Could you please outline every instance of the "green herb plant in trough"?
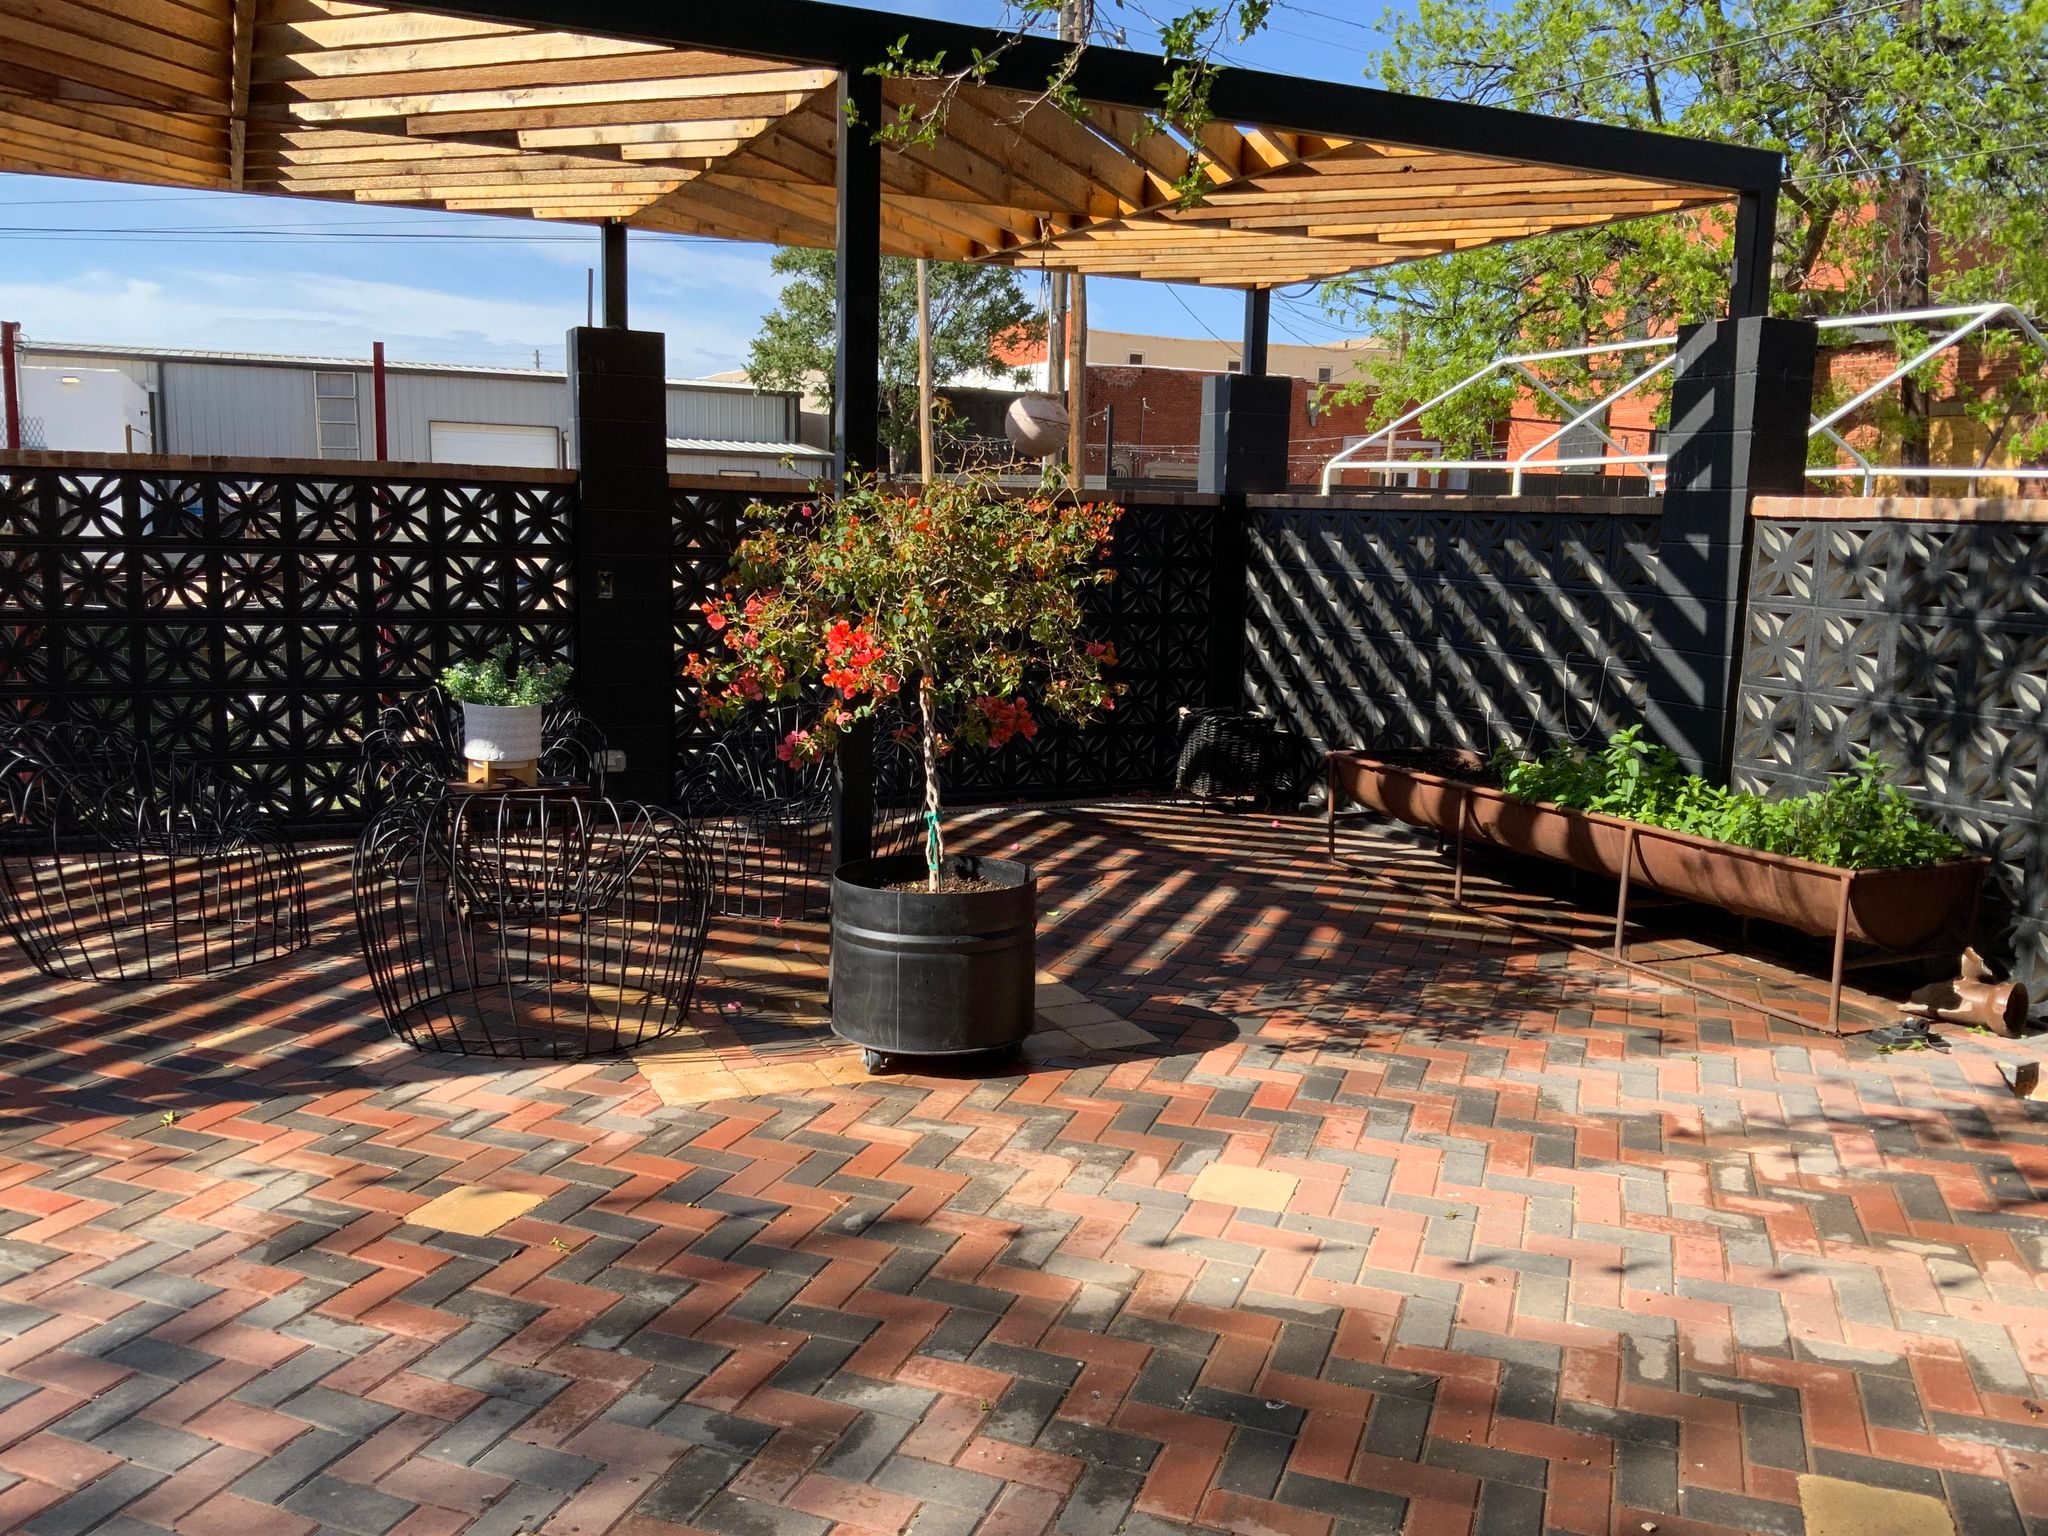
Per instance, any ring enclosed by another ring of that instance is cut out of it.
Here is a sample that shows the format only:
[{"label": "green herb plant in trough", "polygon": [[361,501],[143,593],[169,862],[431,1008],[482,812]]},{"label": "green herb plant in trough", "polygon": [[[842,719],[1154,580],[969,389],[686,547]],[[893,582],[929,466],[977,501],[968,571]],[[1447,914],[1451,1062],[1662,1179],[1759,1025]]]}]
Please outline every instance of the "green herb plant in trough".
[{"label": "green herb plant in trough", "polygon": [[1805,795],[1775,799],[1719,786],[1686,772],[1674,752],[1645,738],[1639,725],[1617,731],[1600,751],[1588,753],[1564,744],[1528,760],[1502,749],[1491,764],[1502,790],[1516,798],[1593,811],[1714,840],[1847,869],[1897,867],[1935,863],[1965,855],[1965,845],[1926,819],[1904,796],[1877,755],[1866,756],[1856,769]]}]

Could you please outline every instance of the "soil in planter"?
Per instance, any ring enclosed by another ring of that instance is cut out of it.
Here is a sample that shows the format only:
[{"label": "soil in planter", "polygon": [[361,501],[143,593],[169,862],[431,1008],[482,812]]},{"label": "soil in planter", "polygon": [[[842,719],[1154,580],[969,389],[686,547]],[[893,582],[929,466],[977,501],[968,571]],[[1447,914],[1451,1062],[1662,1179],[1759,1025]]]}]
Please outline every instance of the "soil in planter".
[{"label": "soil in planter", "polygon": [[[965,877],[949,872],[942,876],[937,894],[952,894],[986,892],[1010,888],[980,877]],[[921,876],[912,880],[900,881],[884,885],[880,889],[892,892],[917,892],[930,893],[927,879]]]},{"label": "soil in planter", "polygon": [[1424,748],[1391,750],[1386,754],[1388,760],[1407,770],[1433,775],[1457,782],[1497,788],[1497,777],[1489,765],[1474,767],[1465,755],[1453,749]]}]

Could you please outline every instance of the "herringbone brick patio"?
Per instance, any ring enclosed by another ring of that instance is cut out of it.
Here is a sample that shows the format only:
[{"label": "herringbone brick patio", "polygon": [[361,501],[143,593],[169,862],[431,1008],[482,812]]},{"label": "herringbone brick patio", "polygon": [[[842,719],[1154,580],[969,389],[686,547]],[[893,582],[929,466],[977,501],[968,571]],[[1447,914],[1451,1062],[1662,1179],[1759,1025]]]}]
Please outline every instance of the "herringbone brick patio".
[{"label": "herringbone brick patio", "polygon": [[[1317,824],[1142,806],[1008,810],[974,822],[968,840],[1035,861],[1044,876],[1044,1031],[1014,1074],[865,1077],[823,1030],[816,928],[718,931],[699,1040],[635,1061],[520,1067],[412,1054],[383,1038],[352,943],[340,858],[314,859],[318,942],[293,963],[211,984],[115,991],[0,974],[0,1530],[277,1536],[446,1532],[743,1536],[1489,1533],[1836,1533],[1845,1508],[1976,1536],[2048,1529],[2048,1230],[2034,1180],[2048,1181],[2040,1112],[2004,1089],[1993,1045],[1885,1056],[1548,947],[1324,862]],[[1359,835],[1354,866],[1398,854]],[[1752,965],[1759,987],[1802,985]]]}]

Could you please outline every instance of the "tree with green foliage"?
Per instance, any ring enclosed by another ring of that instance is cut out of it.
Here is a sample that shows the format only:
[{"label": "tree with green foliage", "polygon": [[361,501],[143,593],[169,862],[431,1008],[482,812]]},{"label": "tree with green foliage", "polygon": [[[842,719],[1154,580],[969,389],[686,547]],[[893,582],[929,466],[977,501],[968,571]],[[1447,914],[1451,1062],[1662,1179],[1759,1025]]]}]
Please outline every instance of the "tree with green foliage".
[{"label": "tree with green foliage", "polygon": [[[1381,82],[1390,89],[1778,149],[1788,157],[1776,232],[1774,313],[1815,318],[2003,298],[2036,317],[2048,311],[2048,0],[1511,0],[1504,8],[1468,0],[1420,0],[1411,16],[1390,16]],[[1325,285],[1324,304],[1346,322],[1402,341],[1350,394],[1374,393],[1383,423],[1508,351],[1563,348],[1670,330],[1724,308],[1732,241],[1731,210],[1643,219],[1464,252]],[[1506,379],[1492,393],[1473,391],[1426,415],[1421,427],[1453,454],[1485,451],[1515,392]],[[1966,402],[2013,448],[2040,448],[2048,371],[2033,365],[2003,399]],[[1926,462],[1929,397],[1938,363],[1908,381],[1878,423],[1909,462]],[[1555,381],[1586,393],[1642,365],[1625,357]],[[1996,331],[1983,338],[1992,353],[2022,343]],[[2035,415],[2031,438],[2014,428]]]},{"label": "tree with green foliage", "polygon": [[[933,263],[930,274],[933,377],[939,387],[974,372],[1021,384],[1027,374],[1002,358],[1003,344],[1043,338],[1043,322],[1013,271],[991,266]],[[756,386],[773,389],[819,388],[829,402],[835,362],[835,252],[820,249],[784,248],[772,258],[771,268],[785,279],[775,309],[767,315],[749,350],[748,371]],[[894,469],[907,470],[916,462],[918,390],[915,262],[905,258],[883,259],[880,326],[880,431]]]}]

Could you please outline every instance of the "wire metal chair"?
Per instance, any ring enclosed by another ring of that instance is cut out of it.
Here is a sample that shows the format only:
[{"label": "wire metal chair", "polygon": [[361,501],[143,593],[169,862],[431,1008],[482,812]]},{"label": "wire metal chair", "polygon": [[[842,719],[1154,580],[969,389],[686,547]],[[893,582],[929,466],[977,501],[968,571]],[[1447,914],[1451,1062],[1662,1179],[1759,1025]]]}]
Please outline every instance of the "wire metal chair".
[{"label": "wire metal chair", "polygon": [[38,720],[0,728],[0,924],[42,974],[76,981],[137,982],[222,973],[277,959],[303,946],[308,938],[303,877],[296,854],[238,786],[187,756],[156,753],[123,732],[97,726]]},{"label": "wire metal chair", "polygon": [[750,918],[803,917],[823,902],[830,868],[833,784],[830,760],[796,764],[778,757],[778,748],[811,717],[800,705],[779,705],[751,711],[701,753],[682,782],[680,796],[714,861],[719,915]]},{"label": "wire metal chair", "polygon": [[680,819],[655,807],[528,791],[402,802],[378,813],[366,827],[354,856],[352,888],[360,942],[381,1010],[395,1035],[413,1047],[495,1057],[571,1059],[626,1051],[684,1029],[701,964],[713,893],[709,864],[700,841]]},{"label": "wire metal chair", "polygon": [[[363,736],[361,782],[366,802],[375,805],[410,799],[438,799],[463,772],[464,725],[462,709],[439,684],[382,707],[376,725]],[[604,791],[607,742],[602,731],[582,716],[579,705],[572,699],[559,699],[547,706],[543,719],[542,754],[537,768],[543,781],[582,784],[601,796]]]},{"label": "wire metal chair", "polygon": [[[832,865],[833,765],[830,757],[806,763],[788,761],[777,752],[792,733],[813,721],[816,711],[802,704],[779,704],[752,710],[700,754],[683,777],[679,797],[712,856],[718,891],[718,915],[743,918],[805,918],[827,906]],[[877,855],[908,850],[917,834],[920,784],[914,755],[899,747],[886,714],[874,730],[874,756],[879,791],[873,823],[873,848]]]}]

